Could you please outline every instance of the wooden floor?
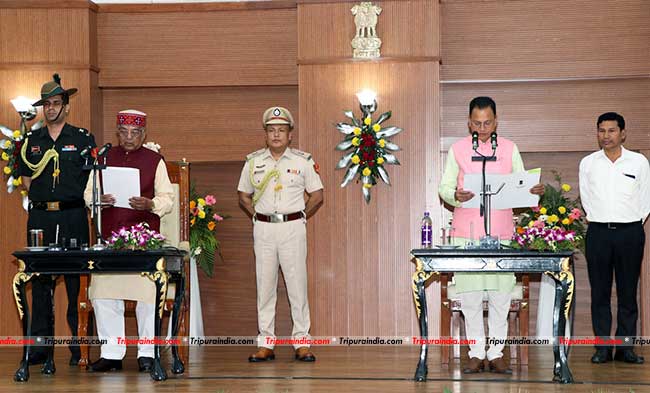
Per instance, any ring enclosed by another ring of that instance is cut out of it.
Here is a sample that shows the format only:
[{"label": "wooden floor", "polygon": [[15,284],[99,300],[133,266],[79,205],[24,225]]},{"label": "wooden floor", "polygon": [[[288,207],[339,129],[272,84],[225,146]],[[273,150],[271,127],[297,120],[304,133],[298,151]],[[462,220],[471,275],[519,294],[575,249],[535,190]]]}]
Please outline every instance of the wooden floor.
[{"label": "wooden floor", "polygon": [[[104,373],[90,373],[67,365],[68,355],[66,348],[57,348],[57,372],[55,376],[41,376],[38,365],[30,367],[31,379],[26,383],[15,383],[12,378],[21,352],[18,348],[2,348],[0,359],[0,392],[107,392],[207,392],[216,393],[239,392],[272,393],[305,392],[467,392],[471,393],[532,392],[592,392],[596,393],[617,392],[650,392],[650,364],[638,366],[616,363],[593,365],[589,362],[592,349],[585,347],[572,348],[570,363],[576,383],[571,385],[552,384],[552,355],[546,347],[531,347],[530,366],[517,371],[511,376],[503,376],[486,373],[470,376],[462,375],[458,362],[447,368],[439,368],[439,355],[435,348],[429,354],[429,381],[417,383],[412,380],[418,356],[418,347],[343,347],[319,347],[313,349],[318,359],[314,364],[295,362],[290,347],[280,347],[276,352],[276,361],[257,364],[247,363],[247,357],[252,348],[238,347],[221,347],[193,348],[188,372],[181,376],[172,376],[166,382],[153,382],[147,374],[138,373],[134,350],[130,349],[122,372]],[[168,370],[168,356],[166,352],[165,363]]]}]

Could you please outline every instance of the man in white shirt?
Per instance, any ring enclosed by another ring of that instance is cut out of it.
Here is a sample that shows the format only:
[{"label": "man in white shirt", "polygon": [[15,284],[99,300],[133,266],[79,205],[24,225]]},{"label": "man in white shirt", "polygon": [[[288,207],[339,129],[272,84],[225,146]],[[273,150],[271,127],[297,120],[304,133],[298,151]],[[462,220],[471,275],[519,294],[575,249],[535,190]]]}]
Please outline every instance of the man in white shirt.
[{"label": "man in white shirt", "polygon": [[[638,316],[637,291],[645,240],[643,222],[650,212],[650,166],[645,156],[625,149],[622,145],[626,138],[624,118],[615,112],[601,114],[597,121],[597,134],[600,150],[589,155],[581,161],[579,171],[580,197],[589,222],[586,238],[586,254],[589,280],[591,287],[591,309],[594,334],[604,340],[609,340],[612,322],[611,309],[611,292],[613,276],[616,280],[617,302],[617,327],[615,337],[625,343],[625,337],[635,337]],[[616,355],[612,356],[612,347],[608,345],[597,345],[595,354],[591,358],[592,363],[603,363],[614,360],[640,365],[645,359],[633,352],[633,344],[617,345]]]}]

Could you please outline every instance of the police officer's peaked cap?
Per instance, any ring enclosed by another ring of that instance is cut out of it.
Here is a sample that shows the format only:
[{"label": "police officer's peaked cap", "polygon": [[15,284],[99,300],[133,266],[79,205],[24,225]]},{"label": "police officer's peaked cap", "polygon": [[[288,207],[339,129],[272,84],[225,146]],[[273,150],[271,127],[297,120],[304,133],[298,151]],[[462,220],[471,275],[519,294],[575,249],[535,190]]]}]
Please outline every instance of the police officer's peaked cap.
[{"label": "police officer's peaked cap", "polygon": [[278,124],[284,124],[289,125],[292,129],[294,126],[294,121],[292,116],[288,109],[277,106],[269,108],[264,112],[262,121],[265,128],[267,125]]},{"label": "police officer's peaked cap", "polygon": [[51,97],[58,95],[66,96],[68,97],[76,93],[79,90],[75,88],[67,89],[63,89],[61,85],[61,80],[58,74],[53,74],[53,81],[46,82],[41,89],[41,99],[33,104],[31,105],[35,107],[43,105],[44,101]]}]

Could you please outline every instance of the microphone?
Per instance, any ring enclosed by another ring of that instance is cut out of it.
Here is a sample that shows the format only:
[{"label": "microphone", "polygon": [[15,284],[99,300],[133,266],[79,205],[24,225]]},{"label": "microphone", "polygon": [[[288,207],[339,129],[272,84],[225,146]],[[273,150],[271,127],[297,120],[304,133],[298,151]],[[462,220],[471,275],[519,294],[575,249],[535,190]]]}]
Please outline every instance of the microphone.
[{"label": "microphone", "polygon": [[80,152],[80,156],[85,159],[87,159],[91,152],[92,148],[91,146],[87,146]]},{"label": "microphone", "polygon": [[106,144],[102,146],[99,150],[97,154],[97,157],[101,157],[103,156],[111,149],[112,145],[111,143],[106,143]]},{"label": "microphone", "polygon": [[497,140],[497,133],[495,132],[493,132],[490,137],[491,141],[492,150],[495,151],[498,145]]},{"label": "microphone", "polygon": [[472,148],[475,152],[478,148],[478,136],[479,136],[478,132],[474,131],[473,133],[472,131]]}]

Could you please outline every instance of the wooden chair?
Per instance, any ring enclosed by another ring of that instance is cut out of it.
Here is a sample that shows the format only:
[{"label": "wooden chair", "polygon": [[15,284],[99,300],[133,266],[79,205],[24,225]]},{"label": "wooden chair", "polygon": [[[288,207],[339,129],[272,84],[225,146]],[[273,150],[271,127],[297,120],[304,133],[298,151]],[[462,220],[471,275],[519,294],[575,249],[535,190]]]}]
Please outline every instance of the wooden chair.
[{"label": "wooden chair", "polygon": [[[189,251],[189,217],[190,183],[189,164],[184,160],[180,162],[166,162],[167,170],[174,189],[176,200],[171,213],[161,218],[161,233],[165,235],[170,245]],[[79,315],[78,335],[85,338],[88,334],[90,312],[93,312],[92,304],[88,297],[88,289],[90,282],[90,275],[81,275],[78,311]],[[178,337],[189,336],[190,286],[190,266],[188,257],[184,266],[186,287],[183,301],[179,315],[179,324]],[[165,312],[169,314],[173,308],[173,302],[175,290],[174,283],[168,287],[167,299],[165,303]],[[89,365],[89,349],[87,345],[81,345],[81,358],[78,366],[83,367]],[[183,345],[179,347],[179,357],[187,367],[189,355],[189,346]],[[136,301],[125,301],[125,316],[135,316]]]},{"label": "wooden chair", "polygon": [[[441,306],[440,333],[441,337],[449,337],[460,339],[460,331],[462,320],[460,299],[455,298],[455,292],[450,280],[453,274],[440,274],[441,290]],[[508,320],[508,326],[509,335],[522,336],[528,336],[529,332],[529,274],[517,274],[517,283],[513,291]],[[528,365],[528,345],[511,345],[510,350],[511,364]],[[447,365],[451,359],[460,358],[460,345],[452,345],[453,351],[450,352],[450,346],[442,346],[441,353],[441,363]],[[484,310],[488,311],[488,304],[486,299],[483,303]]]}]

